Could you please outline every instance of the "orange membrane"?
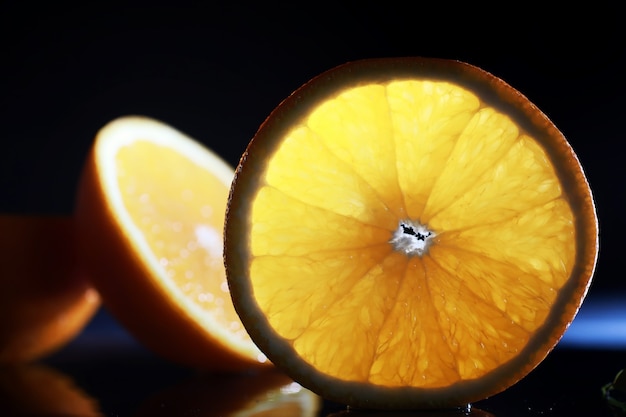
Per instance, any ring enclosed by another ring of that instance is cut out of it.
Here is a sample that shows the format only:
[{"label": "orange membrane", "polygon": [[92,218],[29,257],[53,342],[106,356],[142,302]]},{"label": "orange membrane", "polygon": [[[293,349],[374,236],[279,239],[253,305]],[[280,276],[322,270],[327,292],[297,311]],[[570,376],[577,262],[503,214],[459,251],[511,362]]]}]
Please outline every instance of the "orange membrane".
[{"label": "orange membrane", "polygon": [[[500,110],[485,105],[472,92],[449,82],[404,80],[349,88],[312,109],[285,137],[267,165],[263,181],[252,205],[250,240],[252,289],[259,306],[277,333],[291,344],[299,356],[323,373],[346,380],[390,386],[445,387],[455,382],[479,378],[515,357],[544,322],[560,288],[567,282],[576,259],[574,217],[549,157],[539,144]],[[398,242],[403,239],[418,246],[409,250]]]},{"label": "orange membrane", "polygon": [[227,186],[201,166],[194,163],[184,156],[166,147],[145,141],[134,141],[131,146],[121,147],[116,155],[118,184],[126,210],[152,252],[154,263],[162,280],[173,284],[182,299],[190,300],[204,313],[243,339],[247,336],[230,300],[222,257],[222,233],[228,190]]}]

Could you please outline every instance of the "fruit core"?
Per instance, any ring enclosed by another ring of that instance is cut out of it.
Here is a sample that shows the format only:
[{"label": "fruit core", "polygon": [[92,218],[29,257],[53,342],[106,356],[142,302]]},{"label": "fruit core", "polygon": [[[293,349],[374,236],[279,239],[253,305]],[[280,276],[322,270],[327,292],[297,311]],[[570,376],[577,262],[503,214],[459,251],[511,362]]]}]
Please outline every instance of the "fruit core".
[{"label": "fruit core", "polygon": [[411,257],[416,255],[420,257],[427,253],[432,243],[436,233],[417,221],[405,219],[398,222],[398,226],[389,242],[395,251],[401,252]]}]

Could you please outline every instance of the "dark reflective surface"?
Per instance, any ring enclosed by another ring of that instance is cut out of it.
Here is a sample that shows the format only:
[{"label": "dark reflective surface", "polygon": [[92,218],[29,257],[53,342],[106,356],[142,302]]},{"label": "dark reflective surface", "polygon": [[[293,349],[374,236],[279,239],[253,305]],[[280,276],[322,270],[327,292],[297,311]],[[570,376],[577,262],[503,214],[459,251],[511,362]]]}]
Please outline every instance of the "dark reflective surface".
[{"label": "dark reflective surface", "polygon": [[[622,343],[626,321],[626,311],[620,297],[612,299],[604,297],[601,301],[586,303],[560,344],[536,369],[520,382],[502,393],[471,405],[468,409],[391,413],[348,409],[345,405],[324,401],[312,393],[301,394],[304,390],[285,376],[274,372],[246,374],[208,374],[181,367],[158,358],[140,346],[103,310],[77,339],[60,352],[38,363],[19,368],[5,368],[0,371],[0,416],[18,415],[18,411],[33,415],[167,416],[210,416],[245,415],[254,409],[264,416],[299,416],[308,410],[309,415],[326,417],[413,416],[425,417],[472,416],[480,417],[579,416],[600,417],[618,415],[607,406],[602,396],[602,387],[614,378],[618,370],[626,366],[626,344]],[[614,323],[608,331],[604,322]]]},{"label": "dark reflective surface", "polygon": [[402,411],[392,412],[356,410],[345,410],[334,413],[328,415],[328,417],[382,417],[390,415],[394,417],[495,417],[492,413],[467,405],[469,406],[460,409],[442,410],[410,411]]},{"label": "dark reflective surface", "polygon": [[[29,415],[177,416],[206,416],[233,415],[255,404],[266,411],[265,416],[299,416],[301,412],[290,406],[274,413],[270,390],[294,388],[289,379],[279,374],[231,375],[213,375],[199,374],[163,361],[139,349],[130,348],[106,352],[74,358],[63,355],[48,359],[45,368],[41,365],[34,366],[37,371],[50,373],[45,378],[25,383],[26,375],[33,372],[33,365],[23,371],[2,369],[0,402],[4,416],[16,415],[16,411],[37,412]],[[303,407],[311,410],[315,416],[343,417],[398,416],[446,417],[460,415],[483,417],[492,416],[614,416],[601,396],[601,387],[614,376],[616,367],[625,362],[623,352],[613,351],[558,348],[529,376],[503,393],[475,404],[466,410],[429,411],[396,413],[375,411],[351,410],[338,403],[307,401]],[[49,396],[41,395],[52,388],[57,401],[51,405]]]}]

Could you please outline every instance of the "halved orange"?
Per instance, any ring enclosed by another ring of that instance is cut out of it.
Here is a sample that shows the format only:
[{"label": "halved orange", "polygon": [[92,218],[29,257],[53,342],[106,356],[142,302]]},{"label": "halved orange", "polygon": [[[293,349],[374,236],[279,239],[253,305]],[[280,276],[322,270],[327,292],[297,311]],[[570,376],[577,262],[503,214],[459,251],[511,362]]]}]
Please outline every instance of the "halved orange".
[{"label": "halved orange", "polygon": [[208,369],[235,370],[264,364],[266,360],[248,336],[232,306],[226,281],[222,255],[223,225],[228,193],[234,170],[205,146],[160,121],[144,117],[127,116],[111,121],[99,131],[83,171],[77,195],[75,216],[81,259],[103,299],[105,306],[137,339],[154,352],[177,363]]},{"label": "halved orange", "polygon": [[64,346],[83,330],[100,305],[100,298],[85,273],[77,267],[75,248],[75,237],[72,220],[69,216],[4,214],[0,218],[0,315],[0,364],[32,361],[48,355]]},{"label": "halved orange", "polygon": [[552,122],[527,98],[500,79],[476,67],[456,61],[421,58],[387,59],[351,62],[321,74],[294,92],[271,113],[249,144],[237,168],[228,206],[225,233],[225,263],[233,302],[249,334],[270,360],[302,385],[327,398],[361,408],[433,408],[463,405],[501,392],[531,371],[553,348],[575,316],[589,287],[598,251],[598,226],[591,191],[575,152]]}]

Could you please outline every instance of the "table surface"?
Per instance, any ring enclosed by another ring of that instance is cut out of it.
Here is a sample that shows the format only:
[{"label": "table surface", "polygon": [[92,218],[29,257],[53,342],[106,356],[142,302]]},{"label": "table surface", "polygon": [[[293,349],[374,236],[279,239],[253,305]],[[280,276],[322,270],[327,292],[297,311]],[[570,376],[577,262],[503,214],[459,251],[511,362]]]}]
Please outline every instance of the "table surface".
[{"label": "table surface", "polygon": [[[103,308],[80,336],[62,350],[35,365],[50,368],[69,378],[77,388],[97,404],[97,409],[105,416],[133,416],[147,405],[157,403],[160,408],[159,415],[186,416],[213,416],[227,385],[245,379],[262,383],[262,376],[246,375],[204,375],[190,369],[178,366],[153,355],[138,344]],[[602,297],[587,301],[559,344],[538,367],[524,379],[502,393],[471,405],[471,412],[452,412],[456,415],[513,417],[520,416],[584,416],[597,417],[617,415],[606,403],[602,395],[602,386],[612,381],[617,372],[626,366],[626,304],[623,297]],[[346,406],[319,399],[321,403],[317,416],[345,415]],[[429,416],[434,414],[422,412],[409,415]],[[245,403],[247,394],[241,392],[241,404]],[[4,395],[0,389],[0,409]],[[168,397],[158,397],[163,392],[168,392]],[[443,417],[446,413],[436,412],[436,416]],[[237,398],[238,392],[233,392],[231,397]],[[379,413],[386,416],[394,413]]]}]

